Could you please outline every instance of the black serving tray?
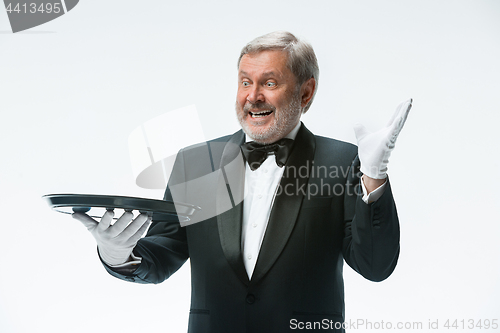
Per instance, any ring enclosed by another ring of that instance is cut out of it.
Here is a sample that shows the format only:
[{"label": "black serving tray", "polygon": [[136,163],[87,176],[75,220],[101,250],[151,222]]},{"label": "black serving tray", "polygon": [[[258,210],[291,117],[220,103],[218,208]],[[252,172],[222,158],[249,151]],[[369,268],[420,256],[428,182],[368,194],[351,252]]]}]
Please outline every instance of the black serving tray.
[{"label": "black serving tray", "polygon": [[86,213],[95,218],[100,218],[106,210],[115,210],[115,220],[121,216],[120,211],[131,211],[137,214],[142,213],[146,213],[152,215],[152,221],[170,221],[179,219],[179,221],[184,222],[189,221],[191,216],[200,208],[193,205],[181,203],[175,203],[170,201],[133,197],[109,195],[75,194],[50,194],[41,197],[46,200],[51,208],[60,213],[71,214],[75,212],[79,212]]}]

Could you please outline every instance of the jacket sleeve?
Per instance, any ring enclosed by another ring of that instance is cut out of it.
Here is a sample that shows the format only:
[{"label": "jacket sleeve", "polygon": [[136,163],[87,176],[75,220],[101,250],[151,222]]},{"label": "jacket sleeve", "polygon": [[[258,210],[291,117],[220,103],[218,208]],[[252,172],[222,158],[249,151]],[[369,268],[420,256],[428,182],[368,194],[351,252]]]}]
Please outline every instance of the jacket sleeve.
[{"label": "jacket sleeve", "polygon": [[[132,267],[122,268],[111,268],[103,262],[105,268],[111,275],[126,281],[141,283],[160,283],[169,277],[181,267],[189,257],[187,241],[186,229],[180,226],[179,219],[174,215],[169,221],[154,221],[151,225],[145,237],[140,239],[133,251],[135,255],[142,258],[141,262],[136,268]],[[177,156],[169,182],[169,186],[172,182],[179,183],[183,177],[184,171],[183,155],[181,150]],[[163,199],[173,201],[169,187],[168,185]]]},{"label": "jacket sleeve", "polygon": [[360,163],[357,156],[352,163],[347,181],[344,202],[344,216],[345,220],[343,246],[343,256],[348,265],[367,279],[376,282],[384,280],[391,275],[397,263],[400,247],[400,233],[398,216],[390,185],[388,180],[383,194],[377,201],[367,204],[362,201],[361,181]]}]

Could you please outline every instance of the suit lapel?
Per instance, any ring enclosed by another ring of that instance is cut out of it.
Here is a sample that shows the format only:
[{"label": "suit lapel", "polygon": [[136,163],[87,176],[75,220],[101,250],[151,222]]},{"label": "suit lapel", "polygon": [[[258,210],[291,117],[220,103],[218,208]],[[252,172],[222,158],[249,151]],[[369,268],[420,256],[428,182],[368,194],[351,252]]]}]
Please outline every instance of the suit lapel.
[{"label": "suit lapel", "polygon": [[218,230],[222,249],[226,258],[240,280],[247,286],[249,281],[242,259],[241,242],[242,222],[245,170],[245,162],[241,153],[240,146],[244,141],[245,136],[241,130],[232,136],[225,146],[221,158],[218,181],[216,197]]},{"label": "suit lapel", "polygon": [[[314,135],[302,124],[295,140],[294,147],[285,167],[284,173],[270,216],[268,224],[255,268],[251,280],[252,284],[257,283],[269,270],[275,262],[284,248],[291,234],[296,222],[300,209],[301,203],[307,188],[308,176],[310,173],[315,150],[315,142]],[[307,167],[307,177],[300,177],[300,171]]]}]

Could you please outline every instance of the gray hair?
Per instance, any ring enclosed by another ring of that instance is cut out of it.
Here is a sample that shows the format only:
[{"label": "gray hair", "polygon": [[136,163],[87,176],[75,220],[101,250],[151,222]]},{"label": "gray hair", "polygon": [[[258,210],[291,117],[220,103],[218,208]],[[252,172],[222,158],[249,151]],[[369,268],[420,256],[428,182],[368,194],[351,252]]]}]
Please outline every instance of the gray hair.
[{"label": "gray hair", "polygon": [[316,88],[312,97],[308,104],[304,107],[302,112],[305,113],[311,105],[317,90],[319,75],[319,66],[313,49],[310,43],[299,39],[289,32],[283,31],[276,31],[256,38],[247,44],[241,51],[238,61],[238,69],[242,58],[246,54],[252,54],[268,50],[281,50],[286,51],[288,55],[287,64],[288,67],[297,79],[297,87],[300,88],[309,78],[314,78],[316,82]]}]

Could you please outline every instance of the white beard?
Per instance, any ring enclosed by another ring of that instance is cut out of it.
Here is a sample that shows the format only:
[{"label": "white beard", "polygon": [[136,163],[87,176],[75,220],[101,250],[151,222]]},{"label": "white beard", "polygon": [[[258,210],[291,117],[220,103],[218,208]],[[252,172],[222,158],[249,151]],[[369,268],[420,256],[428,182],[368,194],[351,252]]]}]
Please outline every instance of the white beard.
[{"label": "white beard", "polygon": [[[258,104],[254,105],[246,104],[243,110],[236,102],[236,111],[238,120],[244,132],[253,140],[260,143],[269,143],[269,139],[274,137],[276,141],[286,136],[296,125],[297,114],[302,112],[300,96],[294,93],[291,102],[284,108],[277,110],[273,105],[267,104]],[[274,116],[273,122],[269,129],[250,128],[245,121],[246,117],[251,117],[245,109],[266,109],[273,110]],[[260,107],[255,107],[257,105]]]}]

